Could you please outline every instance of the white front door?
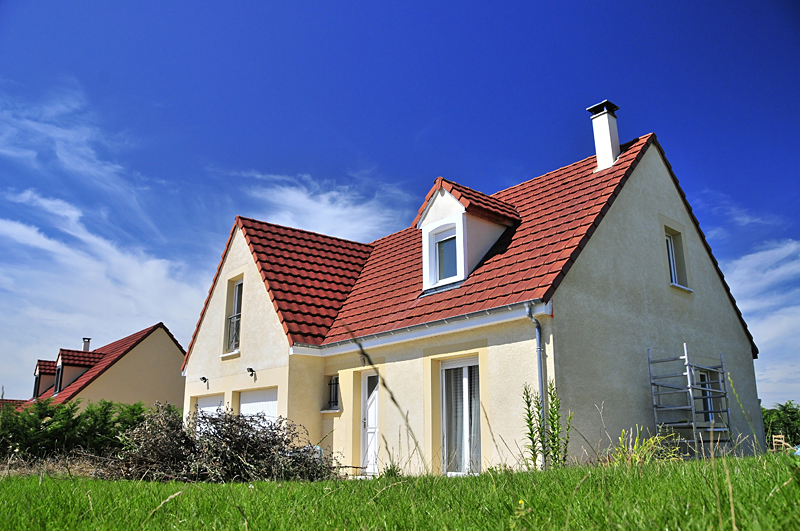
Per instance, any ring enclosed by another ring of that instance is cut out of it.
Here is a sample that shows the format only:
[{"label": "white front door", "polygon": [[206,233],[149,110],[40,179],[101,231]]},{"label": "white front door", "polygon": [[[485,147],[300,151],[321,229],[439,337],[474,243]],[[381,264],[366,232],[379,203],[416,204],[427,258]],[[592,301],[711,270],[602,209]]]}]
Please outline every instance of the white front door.
[{"label": "white front door", "polygon": [[363,374],[362,385],[362,464],[365,474],[370,475],[377,475],[379,471],[378,468],[378,453],[379,449],[378,430],[378,410],[379,376],[376,374]]}]

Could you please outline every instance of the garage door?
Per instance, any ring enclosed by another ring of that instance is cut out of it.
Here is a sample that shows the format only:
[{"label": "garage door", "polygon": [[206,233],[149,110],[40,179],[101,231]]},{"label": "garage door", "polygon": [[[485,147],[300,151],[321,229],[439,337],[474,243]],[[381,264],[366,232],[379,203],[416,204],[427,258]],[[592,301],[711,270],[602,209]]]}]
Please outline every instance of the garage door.
[{"label": "garage door", "polygon": [[217,413],[217,409],[223,407],[224,399],[224,394],[219,394],[217,395],[202,396],[197,398],[197,409],[208,415],[215,414]]},{"label": "garage door", "polygon": [[239,412],[243,415],[249,415],[263,412],[267,417],[273,419],[277,418],[277,388],[262,389],[249,391],[242,391],[240,394],[240,403]]}]

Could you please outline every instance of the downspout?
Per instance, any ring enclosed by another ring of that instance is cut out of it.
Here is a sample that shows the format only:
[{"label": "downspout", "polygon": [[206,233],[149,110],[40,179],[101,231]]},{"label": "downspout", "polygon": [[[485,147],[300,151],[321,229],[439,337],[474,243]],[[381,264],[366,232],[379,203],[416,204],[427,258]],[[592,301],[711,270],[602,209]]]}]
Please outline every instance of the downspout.
[{"label": "downspout", "polygon": [[[539,386],[539,391],[544,402],[545,391],[544,393],[543,363],[543,352],[541,336],[541,326],[539,321],[534,317],[533,310],[533,306],[529,301],[526,305],[526,312],[528,317],[535,326],[536,336],[536,349],[538,370]],[[542,422],[544,425],[544,412],[542,412]]]},{"label": "downspout", "polygon": [[[539,390],[542,406],[540,417],[541,426],[544,428],[546,424],[545,407],[546,394],[544,388],[543,365],[543,354],[541,328],[541,324],[535,317],[533,311],[533,305],[530,301],[525,304],[527,316],[535,326],[537,364],[538,368]],[[545,466],[545,460],[543,454],[541,466],[543,470]]]}]

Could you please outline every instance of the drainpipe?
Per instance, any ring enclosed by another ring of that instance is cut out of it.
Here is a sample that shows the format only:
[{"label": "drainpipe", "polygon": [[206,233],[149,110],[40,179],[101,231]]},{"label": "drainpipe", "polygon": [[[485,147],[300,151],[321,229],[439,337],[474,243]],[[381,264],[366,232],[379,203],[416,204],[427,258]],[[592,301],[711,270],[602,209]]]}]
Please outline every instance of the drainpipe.
[{"label": "drainpipe", "polygon": [[[541,398],[542,406],[540,422],[542,426],[546,427],[545,405],[546,395],[544,387],[543,366],[543,354],[541,328],[540,322],[535,317],[533,313],[533,304],[530,302],[526,302],[526,313],[528,317],[535,326],[536,340],[536,349],[538,370],[539,386],[539,391]],[[543,455],[542,458],[542,470],[547,465]]]},{"label": "drainpipe", "polygon": [[[535,326],[536,334],[536,349],[538,369],[539,385],[539,391],[543,400],[545,395],[544,390],[543,365],[543,353],[541,334],[541,326],[539,321],[533,316],[533,306],[529,301],[526,305],[526,312],[528,317]],[[542,413],[542,422],[544,422],[544,413]]]}]

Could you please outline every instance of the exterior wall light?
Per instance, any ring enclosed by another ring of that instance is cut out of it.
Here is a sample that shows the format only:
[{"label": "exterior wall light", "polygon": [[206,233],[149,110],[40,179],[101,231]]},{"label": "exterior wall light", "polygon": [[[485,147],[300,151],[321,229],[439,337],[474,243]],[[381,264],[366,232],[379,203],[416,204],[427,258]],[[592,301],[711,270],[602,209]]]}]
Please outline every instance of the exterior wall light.
[{"label": "exterior wall light", "polygon": [[204,376],[202,376],[201,378],[200,376],[200,381],[204,383],[208,383],[208,378]]},{"label": "exterior wall light", "polygon": [[253,377],[255,373],[255,370],[251,367],[249,367],[246,369],[249,375],[249,376]]}]

